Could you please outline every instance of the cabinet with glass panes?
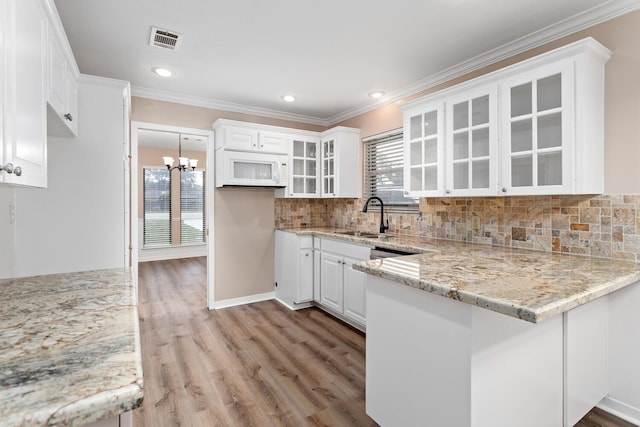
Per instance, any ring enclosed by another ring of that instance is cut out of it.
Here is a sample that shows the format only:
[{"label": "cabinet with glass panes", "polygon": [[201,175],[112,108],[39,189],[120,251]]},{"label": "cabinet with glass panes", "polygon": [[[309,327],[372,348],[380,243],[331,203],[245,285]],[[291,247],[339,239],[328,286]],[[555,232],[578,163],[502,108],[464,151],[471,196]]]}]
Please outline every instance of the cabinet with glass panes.
[{"label": "cabinet with glass panes", "polygon": [[565,61],[551,66],[547,66],[514,77],[502,83],[502,103],[504,115],[502,139],[504,143],[501,192],[505,194],[564,194],[573,193],[574,167],[574,156],[584,143],[576,140],[573,124],[576,112],[574,85],[574,61]]},{"label": "cabinet with glass panes", "polygon": [[446,168],[448,172],[445,188],[445,193],[452,196],[479,196],[494,195],[496,190],[498,166],[497,147],[498,136],[497,115],[497,89],[495,85],[481,87],[451,98],[447,102],[446,117],[450,118],[446,125]]},{"label": "cabinet with glass panes", "polygon": [[604,192],[604,66],[611,52],[592,38],[587,38],[475,79],[411,102],[402,107],[405,133],[405,194],[412,196],[473,196],[557,194],[598,194]]},{"label": "cabinet with glass panes", "polygon": [[316,197],[319,195],[318,174],[319,138],[308,136],[291,136],[290,151],[290,164],[289,183],[287,188],[284,190],[288,192],[288,197]]},{"label": "cabinet with glass panes", "polygon": [[358,129],[339,126],[320,133],[321,149],[321,189],[320,196],[325,198],[338,197],[360,198],[362,193],[362,166],[360,140],[360,130]]}]

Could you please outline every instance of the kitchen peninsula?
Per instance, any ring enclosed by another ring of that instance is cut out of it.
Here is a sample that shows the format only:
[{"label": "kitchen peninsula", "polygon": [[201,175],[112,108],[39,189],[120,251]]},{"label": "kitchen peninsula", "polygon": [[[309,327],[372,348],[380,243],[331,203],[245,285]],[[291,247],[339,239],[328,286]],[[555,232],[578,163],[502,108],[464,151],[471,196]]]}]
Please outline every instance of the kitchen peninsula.
[{"label": "kitchen peninsula", "polygon": [[[613,353],[630,352],[623,347],[631,335],[637,336],[639,327],[632,309],[640,300],[640,265],[633,263],[450,242],[431,241],[430,245],[435,251],[409,256],[368,261],[354,265],[354,269],[368,273],[367,290],[367,413],[381,425],[530,426],[571,426],[610,393],[608,379],[611,375],[611,358]],[[620,325],[625,325],[626,339],[620,339]],[[638,366],[625,366],[629,373],[637,371]]]},{"label": "kitchen peninsula", "polygon": [[124,268],[73,273],[37,276],[0,280],[0,417],[3,426],[79,425],[101,420],[99,426],[124,425],[131,422],[130,411],[141,405],[143,396],[142,372],[135,281]]},{"label": "kitchen peninsula", "polygon": [[[423,426],[572,426],[596,405],[633,422],[640,417],[638,397],[640,345],[640,266],[634,262],[516,249],[390,233],[381,238],[377,234],[330,227],[281,229],[279,234],[294,234],[298,243],[298,271],[290,277],[308,277],[309,271],[305,266],[311,246],[314,253],[313,304],[350,323],[355,306],[363,316],[356,326],[365,324],[367,337],[366,376],[366,412],[381,425]],[[381,249],[414,254],[367,260],[354,255],[339,257],[332,255],[338,245],[375,251]],[[343,272],[343,301],[336,297],[333,288],[322,286],[327,276],[334,282],[330,265],[335,258]],[[296,304],[296,298],[309,300],[308,289],[303,287],[289,297],[280,281],[275,291],[289,307],[300,308],[312,303]],[[352,301],[361,288],[364,295],[366,311]],[[281,258],[291,265],[296,256],[295,251]],[[327,304],[337,300],[342,313]]]}]

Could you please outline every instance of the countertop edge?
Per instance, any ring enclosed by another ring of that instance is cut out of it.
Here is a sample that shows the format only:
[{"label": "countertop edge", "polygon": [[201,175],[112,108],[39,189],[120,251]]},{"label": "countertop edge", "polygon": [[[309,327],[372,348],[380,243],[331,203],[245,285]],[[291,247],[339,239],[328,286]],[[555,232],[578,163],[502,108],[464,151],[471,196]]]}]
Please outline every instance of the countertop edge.
[{"label": "countertop edge", "polygon": [[[514,304],[510,302],[449,286],[432,283],[424,279],[376,268],[363,261],[352,266],[356,270],[451,299],[456,300],[533,323],[538,323],[559,314],[563,313],[640,281],[640,269],[630,273],[623,274],[611,280],[604,281],[585,291],[575,293],[569,296],[535,308]],[[418,236],[393,235],[389,240],[383,239],[365,238],[343,234],[339,232],[350,230],[338,227],[325,230],[318,228],[301,229],[275,228],[281,231],[290,232],[300,236],[313,236],[333,239],[371,247],[383,247],[402,250],[412,249],[417,253],[432,253],[435,251],[408,244],[401,243],[403,238],[422,238]],[[590,258],[567,254],[559,254],[500,247],[495,250],[507,250],[522,253],[532,252],[539,255],[564,256],[582,258],[586,260]],[[461,244],[492,247],[488,245],[482,245],[466,242],[456,242]],[[615,263],[619,260],[609,260]]]}]

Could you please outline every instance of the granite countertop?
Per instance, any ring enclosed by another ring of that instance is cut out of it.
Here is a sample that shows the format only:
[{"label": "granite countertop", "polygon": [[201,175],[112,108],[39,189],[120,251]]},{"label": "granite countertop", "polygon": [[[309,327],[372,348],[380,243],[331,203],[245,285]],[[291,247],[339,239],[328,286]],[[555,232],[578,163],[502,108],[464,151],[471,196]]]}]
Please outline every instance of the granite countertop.
[{"label": "granite countertop", "polygon": [[130,272],[123,269],[101,270],[0,280],[0,425],[5,426],[22,426],[79,425],[113,416],[140,406],[143,398],[143,386],[138,315],[136,300],[136,286]]},{"label": "granite countertop", "polygon": [[354,237],[341,234],[346,229],[332,228],[300,228],[288,230],[302,235],[308,234],[368,245],[420,253],[412,255],[366,261],[354,264],[354,269],[376,276],[531,322],[536,323],[608,294],[640,280],[640,264],[629,262],[552,253],[531,251],[411,236],[395,235],[386,239]]}]

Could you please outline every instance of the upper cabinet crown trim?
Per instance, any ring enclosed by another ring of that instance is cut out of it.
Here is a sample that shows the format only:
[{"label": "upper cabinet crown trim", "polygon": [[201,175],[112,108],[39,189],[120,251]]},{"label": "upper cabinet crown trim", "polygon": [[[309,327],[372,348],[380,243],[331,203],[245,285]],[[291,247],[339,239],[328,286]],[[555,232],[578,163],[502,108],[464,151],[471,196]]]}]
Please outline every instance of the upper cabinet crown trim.
[{"label": "upper cabinet crown trim", "polygon": [[612,52],[592,37],[586,38],[538,55],[461,83],[424,96],[399,106],[401,111],[409,110],[424,103],[427,100],[431,101],[442,98],[447,97],[466,90],[471,86],[494,83],[523,71],[555,62],[582,54],[588,54],[603,64],[606,63],[611,56]]}]

